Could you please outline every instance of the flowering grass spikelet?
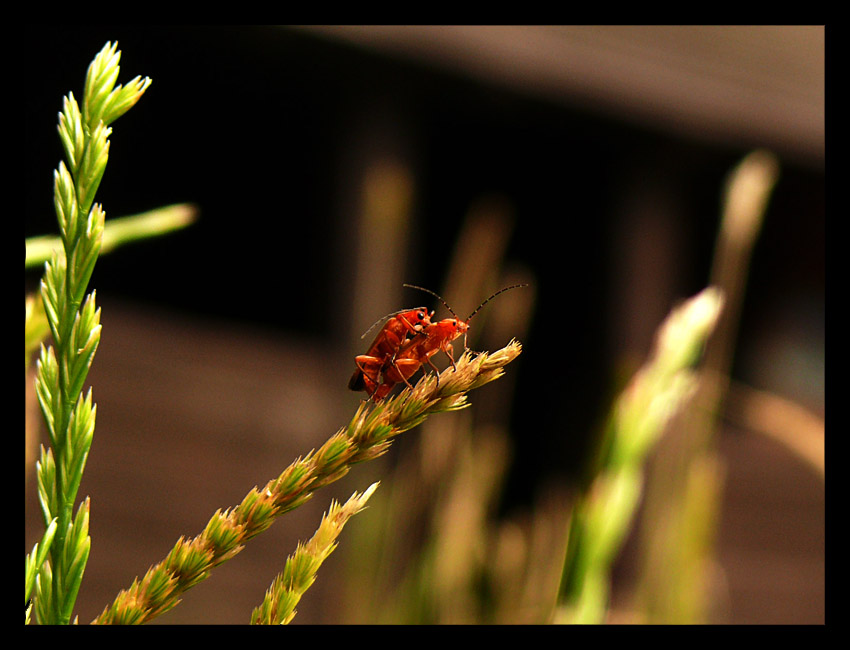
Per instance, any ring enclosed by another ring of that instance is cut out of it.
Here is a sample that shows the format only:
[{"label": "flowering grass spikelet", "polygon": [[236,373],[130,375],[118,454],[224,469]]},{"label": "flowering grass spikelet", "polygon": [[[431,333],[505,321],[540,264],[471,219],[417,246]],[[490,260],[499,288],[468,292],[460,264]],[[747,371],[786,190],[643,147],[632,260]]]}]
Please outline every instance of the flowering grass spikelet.
[{"label": "flowering grass spikelet", "polygon": [[[123,111],[113,108],[109,114],[114,120],[140,97],[150,81],[134,85],[130,92],[113,89],[118,73],[118,46],[107,43],[92,63],[87,76],[82,111],[71,93],[65,98],[57,129],[69,167],[61,160],[54,174],[54,203],[63,254],[54,248],[44,266],[40,289],[44,314],[54,345],[41,348],[36,369],[36,397],[47,425],[50,448],[43,449],[36,465],[39,501],[47,530],[53,539],[49,552],[35,569],[35,579],[27,557],[26,594],[33,593],[36,621],[43,624],[69,624],[90,551],[89,523],[90,503],[86,497],[74,512],[74,506],[93,437],[96,413],[90,388],[84,396],[83,387],[101,336],[100,315],[93,292],[87,295],[88,283],[101,249],[105,215],[94,199],[108,160],[110,127],[95,114],[94,118],[86,108],[118,93]],[[47,545],[43,536],[42,549]]]},{"label": "flowering grass spikelet", "polygon": [[[173,579],[173,590],[150,591],[148,582],[136,580],[113,601],[93,622],[100,624],[112,624],[131,619],[138,623],[143,623],[175,606],[183,592],[207,577],[211,569],[240,551],[246,541],[269,527],[275,518],[301,505],[311,498],[315,491],[345,475],[352,465],[378,457],[387,451],[394,437],[420,423],[431,414],[466,407],[466,392],[498,377],[500,369],[521,354],[521,345],[513,339],[506,347],[493,353],[481,353],[475,358],[464,354],[457,363],[459,380],[452,382],[441,381],[439,388],[432,377],[425,376],[413,387],[413,397],[403,391],[399,396],[378,404],[361,402],[348,424],[332,436],[317,450],[297,459],[277,477],[271,480],[261,489],[253,488],[240,503],[224,516],[218,511],[204,531],[191,541],[181,538],[167,558],[147,572],[164,572]],[[326,531],[331,526],[338,511],[332,508],[327,516]],[[131,615],[123,611],[129,602],[135,610]],[[445,379],[456,371],[449,369],[442,374]],[[231,528],[234,534],[225,534],[224,528]],[[372,491],[367,490],[361,498],[368,498]]]}]

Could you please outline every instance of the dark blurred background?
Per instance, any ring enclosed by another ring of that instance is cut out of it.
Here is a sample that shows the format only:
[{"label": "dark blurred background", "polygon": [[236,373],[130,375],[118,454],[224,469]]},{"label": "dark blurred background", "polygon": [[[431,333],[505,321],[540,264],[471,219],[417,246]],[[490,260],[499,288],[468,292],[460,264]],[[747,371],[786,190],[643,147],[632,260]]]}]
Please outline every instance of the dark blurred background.
[{"label": "dark blurred background", "polygon": [[[197,205],[198,221],[182,232],[128,246],[100,258],[91,281],[102,309],[103,337],[90,376],[98,408],[95,440],[80,494],[92,495],[92,553],[76,610],[85,623],[170,549],[180,535],[195,536],[217,508],[232,506],[345,424],[360,400],[345,388],[365,329],[385,312],[435,301],[400,286],[405,281],[438,290],[462,317],[500,286],[524,281],[530,289],[506,293],[481,312],[477,349],[495,349],[517,335],[525,353],[509,367],[511,449],[496,514],[528,509],[545,485],[573,482],[613,395],[649,351],[653,331],[674,304],[707,285],[726,175],[748,152],[763,147],[778,155],[781,171],[752,260],[733,369],[734,379],[792,401],[820,417],[824,411],[824,28],[815,27],[162,27],[26,25],[25,32],[36,53],[26,76],[26,236],[55,233],[51,175],[63,153],[55,128],[65,93],[81,98],[86,66],[108,40],[122,51],[120,82],[147,75],[154,81],[138,105],[113,125],[109,164],[97,197],[109,219],[181,201]],[[824,622],[824,481],[779,444],[731,424],[722,439],[729,469],[719,554],[726,571],[726,622]],[[309,538],[332,497],[342,499],[380,478],[388,491],[388,476],[363,466],[256,539],[158,622],[244,622],[297,540]],[[299,607],[298,623],[346,621],[333,586],[345,578],[343,551],[334,554]],[[27,550],[40,534],[33,475],[27,471]],[[403,453],[415,431],[400,438],[384,463]],[[40,273],[30,272],[25,287],[34,289]]]}]

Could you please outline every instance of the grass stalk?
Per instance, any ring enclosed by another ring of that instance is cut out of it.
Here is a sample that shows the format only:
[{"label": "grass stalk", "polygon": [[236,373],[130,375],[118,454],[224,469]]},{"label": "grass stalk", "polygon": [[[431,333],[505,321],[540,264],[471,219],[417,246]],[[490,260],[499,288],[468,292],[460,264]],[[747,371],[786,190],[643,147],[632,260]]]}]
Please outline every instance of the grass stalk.
[{"label": "grass stalk", "polygon": [[336,540],[349,518],[361,511],[379,483],[374,483],[362,494],[354,493],[345,504],[341,505],[334,500],[324,516],[317,531],[307,543],[299,543],[294,553],[287,559],[284,570],[277,576],[267,591],[263,601],[251,614],[251,624],[288,624],[296,614],[295,608],[302,596],[315,580],[318,569],[337,546]]},{"label": "grass stalk", "polygon": [[[121,246],[143,239],[168,233],[190,225],[196,218],[197,210],[193,205],[184,203],[166,206],[138,214],[110,219],[105,225],[102,240],[100,254],[106,254]],[[54,252],[64,256],[64,249],[60,237],[46,235],[27,239],[25,267],[29,268],[41,265],[50,259]]]},{"label": "grass stalk", "polygon": [[725,407],[738,324],[744,300],[750,258],[761,228],[767,204],[779,174],[778,160],[767,151],[755,151],[745,157],[729,175],[710,279],[726,296],[726,305],[715,334],[705,351],[704,369],[692,409],[678,417],[659,454],[647,488],[647,506],[642,526],[643,565],[638,583],[636,601],[641,617],[648,623],[700,624],[709,621],[713,577],[715,536],[725,475],[725,464],[715,448],[717,422]]},{"label": "grass stalk", "polygon": [[643,489],[643,465],[649,451],[657,442],[670,418],[687,403],[697,385],[696,375],[692,369],[716,323],[723,305],[722,293],[710,287],[672,311],[658,331],[652,356],[638,372],[617,400],[609,417],[596,467],[588,487],[578,498],[569,523],[567,550],[553,620],[557,623],[602,623],[607,612],[611,566],[631,524]]},{"label": "grass stalk", "polygon": [[362,403],[347,426],[341,428],[319,448],[296,460],[277,477],[271,480],[261,489],[253,488],[238,506],[214,514],[203,532],[192,539],[180,538],[164,560],[149,569],[142,579],[135,579],[129,588],[121,591],[115,599],[93,622],[97,624],[142,624],[173,608],[183,592],[207,578],[214,568],[239,553],[247,541],[269,527],[277,517],[302,505],[320,488],[342,478],[354,464],[378,458],[388,450],[395,436],[417,426],[434,413],[459,410],[468,406],[467,392],[501,377],[503,368],[521,353],[521,344],[512,340],[507,346],[492,353],[481,353],[476,356],[467,351],[458,359],[456,372],[450,368],[441,373],[439,383],[433,375],[424,376],[412,390],[406,388],[396,397],[378,404]]},{"label": "grass stalk", "polygon": [[[86,295],[87,286],[102,245],[105,212],[93,201],[108,161],[110,125],[138,101],[151,81],[137,77],[125,87],[116,86],[120,56],[116,45],[107,43],[90,65],[86,77],[82,111],[71,93],[65,98],[58,128],[67,162],[60,162],[54,176],[54,202],[63,250],[53,252],[45,264],[41,287],[42,306],[54,346],[41,346],[36,370],[36,395],[47,426],[50,448],[42,446],[37,468],[39,500],[46,528],[42,541],[26,559],[27,594],[33,593],[36,619],[39,623],[68,624],[85,569],[91,542],[88,534],[89,502],[86,498],[74,512],[76,497],[92,441],[96,412],[90,390],[83,396],[83,386],[100,339],[100,310],[96,307],[94,291]],[[43,325],[32,327],[28,317],[27,338],[45,333]],[[33,304],[27,307],[27,317],[39,313]]]}]

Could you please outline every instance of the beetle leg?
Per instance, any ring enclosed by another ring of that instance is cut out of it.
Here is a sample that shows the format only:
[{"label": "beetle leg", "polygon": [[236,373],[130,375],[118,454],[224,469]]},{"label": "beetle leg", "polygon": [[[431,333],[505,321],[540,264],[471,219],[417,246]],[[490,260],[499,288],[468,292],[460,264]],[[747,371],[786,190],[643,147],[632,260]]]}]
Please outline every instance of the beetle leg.
[{"label": "beetle leg", "polygon": [[[380,360],[374,357],[367,355],[360,355],[355,358],[355,363],[361,374],[362,387],[370,394],[370,400],[375,395],[382,382],[380,378]],[[356,384],[359,388],[360,384],[355,382],[355,377],[353,377],[349,385]],[[370,390],[370,384],[374,387]]]},{"label": "beetle leg", "polygon": [[453,347],[450,342],[446,341],[442,347],[443,350],[446,354],[450,360],[452,367],[456,373],[457,369],[453,355]]},{"label": "beetle leg", "polygon": [[414,375],[421,364],[418,360],[405,358],[399,359],[394,358],[390,362],[393,370],[397,373],[399,379],[405,383],[411,390],[413,387],[407,378]]}]

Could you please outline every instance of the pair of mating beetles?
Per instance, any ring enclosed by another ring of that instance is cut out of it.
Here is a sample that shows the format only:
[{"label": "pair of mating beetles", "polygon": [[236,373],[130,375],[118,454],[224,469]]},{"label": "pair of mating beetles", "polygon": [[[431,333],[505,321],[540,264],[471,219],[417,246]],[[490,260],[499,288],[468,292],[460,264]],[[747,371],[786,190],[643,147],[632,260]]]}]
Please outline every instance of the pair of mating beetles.
[{"label": "pair of mating beetles", "polygon": [[406,284],[403,286],[427,292],[438,298],[454,317],[431,323],[434,310],[429,313],[426,307],[402,310],[388,315],[378,321],[363,336],[384,319],[388,319],[365,354],[354,358],[357,367],[348,384],[350,389],[355,391],[366,390],[370,400],[384,399],[396,384],[402,382],[412,389],[409,379],[426,363],[437,372],[439,378],[439,371],[430,358],[442,349],[450,359],[452,367],[456,369],[451,342],[464,334],[464,346],[467,350],[466,339],[469,323],[478,311],[491,300],[505,291],[527,285],[523,284],[515,285],[501,289],[482,302],[465,321],[458,318],[446,301],[434,292],[418,286]]}]

